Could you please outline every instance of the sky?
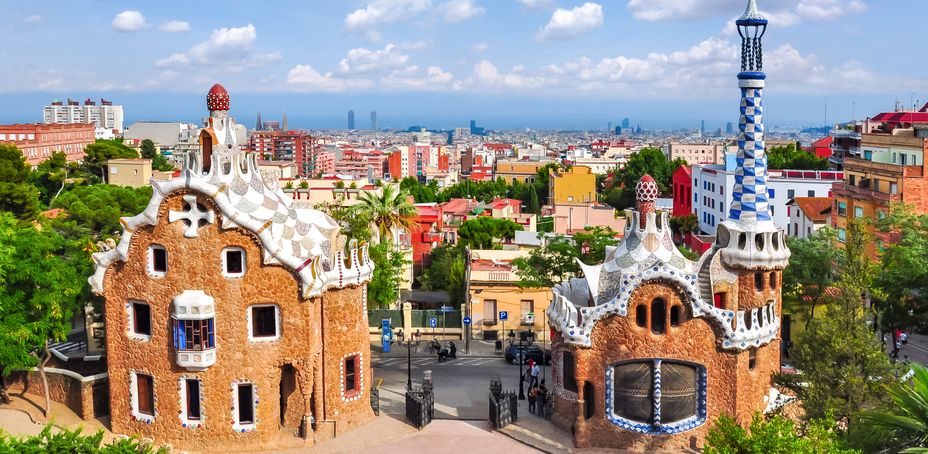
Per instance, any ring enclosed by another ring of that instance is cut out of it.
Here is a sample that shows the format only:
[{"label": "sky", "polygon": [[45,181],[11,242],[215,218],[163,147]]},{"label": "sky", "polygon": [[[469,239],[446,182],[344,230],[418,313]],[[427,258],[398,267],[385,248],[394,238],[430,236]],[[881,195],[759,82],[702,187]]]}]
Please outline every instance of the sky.
[{"label": "sky", "polygon": [[[701,119],[712,130],[737,119],[740,42],[733,21],[744,11],[746,0],[385,0],[172,1],[62,0],[39,2],[0,0],[4,13],[0,19],[0,56],[6,68],[0,74],[0,98],[5,100],[0,122],[41,121],[41,107],[56,98],[106,98],[124,106],[126,120],[198,121],[205,114],[204,95],[213,83],[220,82],[230,91],[233,115],[251,127],[258,112],[268,121],[286,111],[291,127],[314,128],[346,127],[348,109],[354,109],[358,128],[368,127],[370,111],[377,110],[381,127],[404,128],[410,125],[444,128],[465,126],[471,118],[487,128],[603,128],[626,117],[645,128],[698,127]],[[928,12],[925,0],[756,0],[770,22],[764,41],[766,121],[769,126],[808,126],[860,118],[893,109],[897,100],[906,105],[928,101],[928,59],[918,58],[921,22]]]}]

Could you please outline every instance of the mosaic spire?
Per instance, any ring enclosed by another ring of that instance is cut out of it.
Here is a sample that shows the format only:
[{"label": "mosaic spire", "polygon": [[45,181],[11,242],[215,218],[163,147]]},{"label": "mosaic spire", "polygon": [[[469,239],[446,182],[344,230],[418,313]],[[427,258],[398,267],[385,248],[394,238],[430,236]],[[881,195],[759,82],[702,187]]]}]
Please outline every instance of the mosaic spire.
[{"label": "mosaic spire", "polygon": [[768,21],[759,14],[755,0],[749,0],[744,15],[735,22],[742,40],[741,71],[738,76],[741,93],[737,163],[733,193],[733,199],[730,207],[729,218],[734,221],[771,221],[768,203],[767,174],[767,159],[765,155],[762,93],[765,83],[762,61],[762,40]]}]

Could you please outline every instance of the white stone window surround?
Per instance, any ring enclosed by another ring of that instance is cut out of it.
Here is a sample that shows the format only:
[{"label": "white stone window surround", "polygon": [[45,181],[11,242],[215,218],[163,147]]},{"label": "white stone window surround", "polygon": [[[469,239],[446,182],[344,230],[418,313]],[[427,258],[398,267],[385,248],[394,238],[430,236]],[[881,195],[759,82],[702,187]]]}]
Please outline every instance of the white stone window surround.
[{"label": "white stone window surround", "polygon": [[[258,413],[258,389],[255,383],[247,379],[240,379],[231,382],[232,404],[231,408],[232,418],[232,429],[236,432],[242,433],[255,431],[259,422]],[[247,404],[253,405],[253,417],[254,421],[250,423],[240,423],[238,409],[240,404],[238,394],[238,389],[239,385],[252,385],[253,402]]]},{"label": "white stone window surround", "polygon": [[[343,355],[339,364],[339,372],[341,397],[344,402],[350,402],[360,399],[365,394],[364,381],[364,357],[360,351],[353,352]],[[357,357],[358,361],[357,362],[358,366],[354,373],[358,376],[358,387],[354,390],[346,394],[345,385],[345,363],[347,359],[352,357]]]},{"label": "white stone window surround", "polygon": [[[157,278],[165,276],[167,272],[168,268],[168,258],[167,249],[163,246],[159,244],[153,243],[148,247],[148,272],[149,276]],[[155,270],[155,262],[154,258],[155,254],[155,250],[160,250],[164,251],[165,257],[165,271],[159,271]]]},{"label": "white stone window surround", "polygon": [[[179,408],[181,409],[178,416],[181,422],[182,427],[187,428],[197,428],[205,423],[203,381],[198,377],[194,376],[182,375],[179,379]],[[187,380],[195,380],[199,382],[199,391],[200,415],[199,419],[188,419],[187,408]]]},{"label": "white stone window surround", "polygon": [[[279,340],[281,336],[281,312],[278,305],[271,303],[263,303],[261,304],[255,304],[248,307],[246,319],[248,334],[248,338],[250,342],[270,342]],[[253,311],[254,308],[261,308],[263,307],[274,307],[275,325],[275,330],[276,334],[273,336],[254,336]]]},{"label": "white stone window surround", "polygon": [[[132,299],[128,299],[125,306],[127,318],[127,335],[130,339],[145,342],[149,342],[151,339],[151,334],[139,333],[135,332],[135,313],[134,304],[143,304],[149,307],[149,314],[151,313],[150,306],[147,302],[140,300]],[[149,319],[149,326],[152,327],[153,325]]]},{"label": "white stone window surround", "polygon": [[[222,250],[221,258],[222,266],[222,275],[227,278],[240,278],[244,276],[247,270],[247,256],[244,248],[238,247],[227,247]],[[228,272],[228,256],[227,252],[231,252],[236,251],[241,252],[241,272],[236,273]]]},{"label": "white stone window surround", "polygon": [[212,347],[194,351],[178,348],[179,339],[178,326],[178,321],[187,320],[215,320],[215,304],[214,299],[201,290],[186,290],[173,299],[171,315],[171,329],[173,333],[173,340],[172,345],[174,350],[176,364],[191,371],[203,370],[216,362],[216,347],[218,343],[218,337],[216,331],[215,322],[209,324],[213,327],[212,340]]},{"label": "white stone window surround", "polygon": [[[144,371],[134,370],[130,370],[129,385],[130,400],[132,416],[139,421],[147,424],[151,424],[157,416],[157,403],[156,380],[153,374]],[[141,374],[152,377],[152,391],[154,398],[154,403],[151,415],[144,414],[139,411],[139,397],[137,391],[137,376]]]}]

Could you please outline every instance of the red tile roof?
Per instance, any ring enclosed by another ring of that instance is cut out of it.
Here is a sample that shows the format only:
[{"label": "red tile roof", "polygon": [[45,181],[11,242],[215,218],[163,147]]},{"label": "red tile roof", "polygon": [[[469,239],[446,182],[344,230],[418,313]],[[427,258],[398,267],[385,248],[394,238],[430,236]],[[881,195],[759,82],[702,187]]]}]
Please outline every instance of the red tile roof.
[{"label": "red tile roof", "polygon": [[807,218],[814,222],[822,222],[826,221],[832,205],[832,200],[827,197],[795,197],[793,200],[796,205],[801,209]]}]

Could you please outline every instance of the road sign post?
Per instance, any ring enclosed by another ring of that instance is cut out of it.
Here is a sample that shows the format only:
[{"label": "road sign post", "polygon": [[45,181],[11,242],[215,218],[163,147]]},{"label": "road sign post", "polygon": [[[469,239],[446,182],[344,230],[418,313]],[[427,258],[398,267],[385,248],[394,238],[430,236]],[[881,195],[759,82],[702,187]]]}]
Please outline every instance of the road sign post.
[{"label": "road sign post", "polygon": [[502,321],[502,336],[506,337],[505,327],[505,323],[507,319],[508,321],[508,311],[499,311],[499,320]]}]

